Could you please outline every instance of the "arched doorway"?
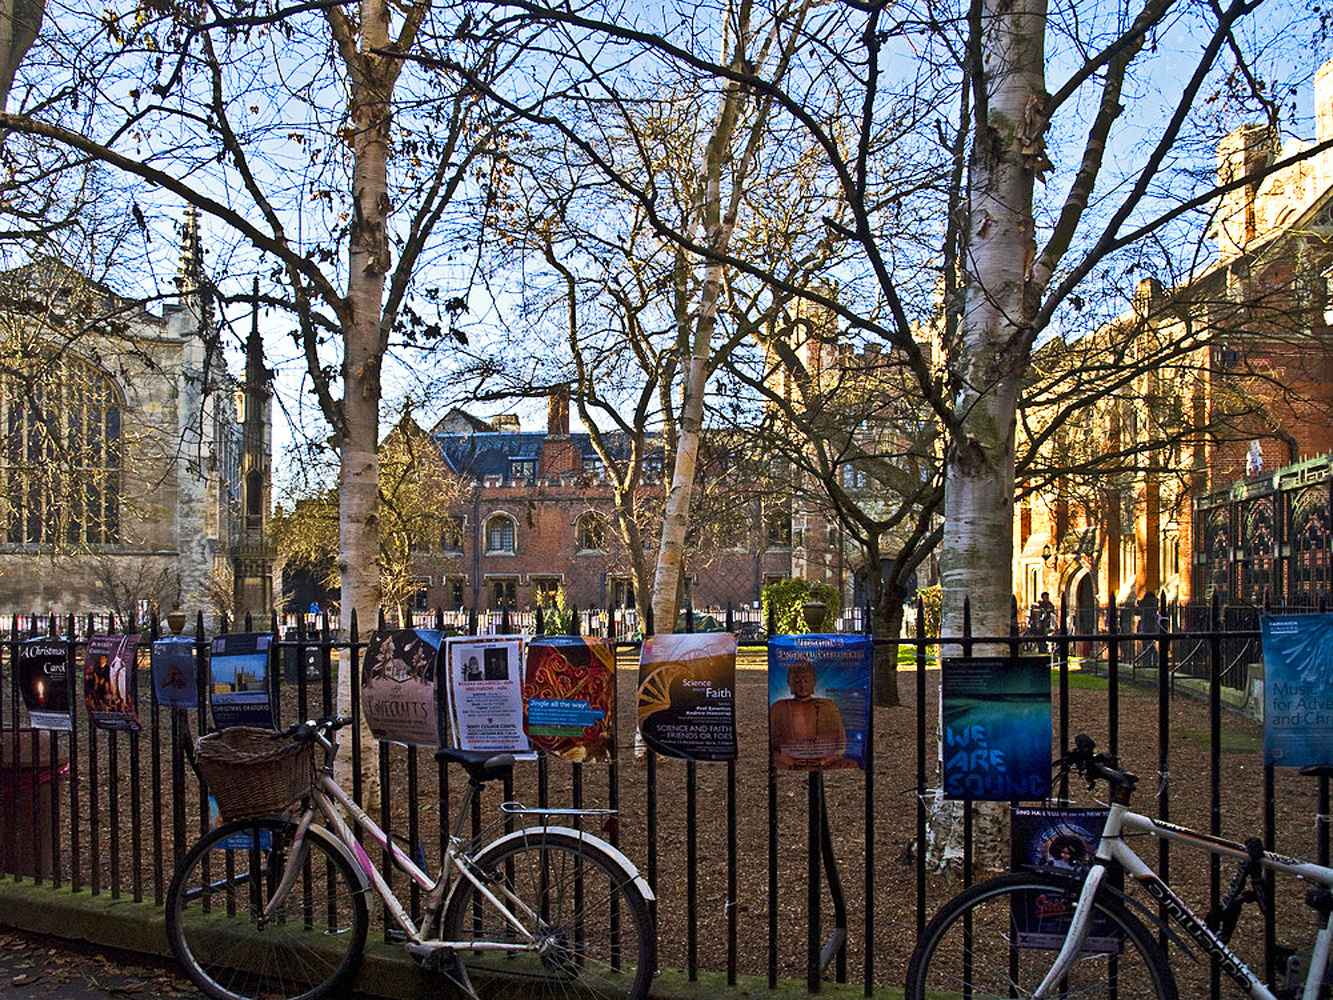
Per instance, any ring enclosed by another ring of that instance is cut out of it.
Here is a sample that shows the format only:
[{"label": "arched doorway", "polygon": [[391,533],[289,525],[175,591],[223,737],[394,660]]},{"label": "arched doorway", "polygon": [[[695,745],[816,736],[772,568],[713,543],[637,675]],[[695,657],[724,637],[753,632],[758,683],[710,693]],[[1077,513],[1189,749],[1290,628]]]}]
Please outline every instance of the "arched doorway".
[{"label": "arched doorway", "polygon": [[[1097,606],[1093,575],[1085,569],[1072,583],[1070,589],[1074,612],[1071,628],[1075,633],[1085,635],[1095,633],[1097,625]],[[1091,656],[1092,642],[1084,640],[1078,643],[1078,656],[1083,657]]]}]

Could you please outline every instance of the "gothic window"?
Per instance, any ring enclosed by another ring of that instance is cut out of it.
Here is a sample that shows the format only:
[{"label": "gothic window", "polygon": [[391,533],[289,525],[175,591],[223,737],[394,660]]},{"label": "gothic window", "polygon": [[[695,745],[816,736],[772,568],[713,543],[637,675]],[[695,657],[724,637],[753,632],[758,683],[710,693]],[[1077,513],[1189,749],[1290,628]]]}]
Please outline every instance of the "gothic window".
[{"label": "gothic window", "polygon": [[764,517],[765,539],[767,548],[789,548],[792,544],[792,525],[790,513],[783,507],[774,507],[765,511]]},{"label": "gothic window", "polygon": [[605,523],[599,514],[589,512],[583,515],[578,519],[576,531],[578,549],[582,551],[601,551],[605,545]]},{"label": "gothic window", "polygon": [[5,436],[0,452],[0,482],[5,501],[5,536],[8,543],[49,546],[119,544],[122,478],[122,403],[114,383],[99,368],[67,353],[57,359],[30,354],[14,359],[0,381],[0,425]]},{"label": "gothic window", "polygon": [[511,554],[516,551],[515,538],[515,521],[506,514],[496,514],[487,521],[486,530],[487,554],[502,553]]},{"label": "gothic window", "polygon": [[245,486],[246,514],[246,529],[251,530],[257,530],[263,528],[263,476],[259,470],[252,470],[246,475]]}]

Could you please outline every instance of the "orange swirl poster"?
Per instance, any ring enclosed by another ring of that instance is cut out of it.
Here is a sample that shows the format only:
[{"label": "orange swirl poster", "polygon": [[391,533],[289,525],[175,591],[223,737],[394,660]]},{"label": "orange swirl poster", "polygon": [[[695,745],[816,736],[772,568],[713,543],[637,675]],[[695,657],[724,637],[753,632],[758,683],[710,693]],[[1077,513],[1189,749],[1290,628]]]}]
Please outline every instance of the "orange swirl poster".
[{"label": "orange swirl poster", "polygon": [[535,749],[570,762],[611,761],[615,754],[614,705],[615,664],[613,647],[604,640],[569,636],[537,638],[528,645],[524,690],[524,728]]}]

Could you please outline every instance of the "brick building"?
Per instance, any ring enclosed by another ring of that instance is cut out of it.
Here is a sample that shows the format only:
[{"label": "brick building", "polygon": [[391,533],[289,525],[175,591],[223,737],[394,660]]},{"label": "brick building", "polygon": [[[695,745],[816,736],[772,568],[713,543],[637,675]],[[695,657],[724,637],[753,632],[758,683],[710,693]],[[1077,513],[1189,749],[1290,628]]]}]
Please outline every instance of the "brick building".
[{"label": "brick building", "polygon": [[[1284,169],[1264,175],[1272,164],[1312,147],[1294,140],[1281,149],[1270,126],[1246,125],[1228,134],[1218,147],[1218,180],[1223,185],[1247,176],[1255,179],[1221,196],[1208,236],[1214,241],[1216,262],[1187,284],[1166,291],[1153,281],[1140,282],[1131,311],[1093,336],[1126,344],[1127,354],[1153,359],[1164,346],[1173,349],[1161,363],[1148,363],[1124,392],[1112,397],[1074,429],[1087,447],[1110,453],[1157,434],[1164,443],[1130,463],[1135,467],[1106,477],[1084,490],[1061,482],[1021,503],[1016,511],[1015,583],[1020,605],[1032,604],[1043,590],[1077,611],[1081,625],[1113,596],[1123,607],[1162,594],[1181,603],[1208,599],[1215,589],[1227,598],[1239,596],[1210,576],[1219,564],[1217,526],[1206,527],[1195,507],[1201,499],[1240,480],[1263,482],[1287,468],[1333,450],[1333,316],[1328,283],[1333,274],[1333,150],[1326,149]],[[1316,145],[1333,140],[1333,64],[1323,65],[1315,77]]]}]

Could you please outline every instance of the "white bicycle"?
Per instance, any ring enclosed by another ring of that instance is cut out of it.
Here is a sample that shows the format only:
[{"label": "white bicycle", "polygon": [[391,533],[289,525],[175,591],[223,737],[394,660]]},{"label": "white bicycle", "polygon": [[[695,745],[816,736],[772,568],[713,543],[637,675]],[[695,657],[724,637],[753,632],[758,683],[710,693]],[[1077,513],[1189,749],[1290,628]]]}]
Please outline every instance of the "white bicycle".
[{"label": "white bicycle", "polygon": [[[475,999],[474,978],[492,976],[518,980],[526,994],[642,1000],[654,973],[655,937],[650,915],[651,888],[624,854],[605,841],[552,820],[607,816],[609,810],[531,809],[506,802],[504,813],[536,823],[479,846],[464,842],[460,830],[482,783],[502,777],[514,766],[512,755],[442,749],[437,758],[463,766],[470,778],[437,874],[431,876],[405,854],[332,778],[337,732],[349,719],[311,720],[281,734],[226,729],[201,739],[195,761],[217,795],[230,780],[252,797],[258,780],[243,765],[279,775],[269,802],[299,803],[292,812],[234,820],[206,834],[182,859],[168,892],[166,918],[171,947],[193,983],[216,1000],[322,997],[350,981],[360,962],[369,924],[368,898],[373,890],[404,935],[407,951],[426,967],[445,975]],[[359,827],[423,893],[422,918],[415,922],[352,833]]]},{"label": "white bicycle", "polygon": [[[1075,748],[1058,761],[1060,767],[1110,784],[1110,805],[1095,858],[1085,877],[1042,871],[1002,875],[972,886],[946,904],[926,928],[910,960],[905,996],[909,1000],[929,998],[1036,998],[1093,997],[1177,1000],[1177,985],[1165,954],[1141,918],[1165,928],[1155,913],[1121,893],[1107,877],[1111,865],[1118,865],[1182,928],[1190,946],[1219,961],[1222,972],[1254,1000],[1314,1000],[1329,995],[1323,986],[1333,931],[1333,869],[1265,851],[1257,840],[1239,844],[1128,811],[1137,777],[1118,768],[1115,758],[1096,753],[1092,739],[1080,734]],[[1313,947],[1303,961],[1294,956],[1286,964],[1284,984],[1266,985],[1227,945],[1243,902],[1262,890],[1261,874],[1269,870],[1297,877],[1315,887],[1306,896],[1319,924]],[[1144,834],[1238,860],[1236,874],[1216,914],[1201,920],[1126,842],[1124,834]]]}]

